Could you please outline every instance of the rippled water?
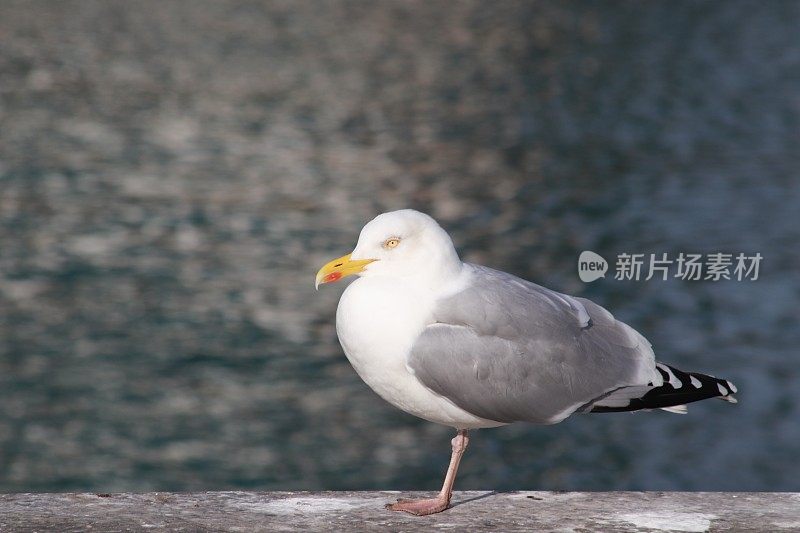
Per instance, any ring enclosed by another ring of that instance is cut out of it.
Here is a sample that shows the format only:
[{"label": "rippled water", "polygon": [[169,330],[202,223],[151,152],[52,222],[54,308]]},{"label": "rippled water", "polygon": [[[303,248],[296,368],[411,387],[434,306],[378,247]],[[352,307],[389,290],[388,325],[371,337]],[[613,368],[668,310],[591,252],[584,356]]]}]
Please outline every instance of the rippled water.
[{"label": "rippled water", "polygon": [[[438,488],[449,453],[450,429],[419,421],[384,403],[357,378],[338,347],[332,320],[341,285],[313,291],[313,275],[323,262],[351,250],[362,224],[381,211],[410,206],[430,212],[451,232],[463,258],[509,271],[554,288],[594,299],[649,337],[662,361],[730,378],[740,386],[739,405],[704,401],[683,417],[662,412],[577,416],[551,428],[520,425],[476,432],[460,473],[458,488],[800,490],[796,445],[800,440],[800,373],[798,369],[800,102],[800,3],[497,3],[236,3],[4,3],[0,15],[0,490],[113,490]],[[616,281],[609,277],[586,286],[576,277],[577,256],[589,248],[610,259],[620,253],[761,252],[761,278],[753,282]]]}]

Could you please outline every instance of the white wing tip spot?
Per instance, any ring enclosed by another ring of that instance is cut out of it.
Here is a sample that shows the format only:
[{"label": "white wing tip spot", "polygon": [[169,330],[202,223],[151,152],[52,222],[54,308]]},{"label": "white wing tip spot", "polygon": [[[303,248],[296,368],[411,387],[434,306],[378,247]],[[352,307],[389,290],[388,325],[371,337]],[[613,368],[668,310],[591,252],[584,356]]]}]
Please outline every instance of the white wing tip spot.
[{"label": "white wing tip spot", "polygon": [[669,379],[669,383],[673,388],[677,390],[683,386],[683,384],[679,378],[675,375],[669,367],[661,363],[657,363],[656,366],[660,369],[665,373],[666,373]]},{"label": "white wing tip spot", "polygon": [[733,393],[737,393],[738,391],[737,387],[732,383],[730,381],[726,381],[728,387]]},{"label": "white wing tip spot", "polygon": [[729,394],[729,391],[724,387],[720,384],[718,382],[718,389],[721,395],[726,396],[730,395]]},{"label": "white wing tip spot", "polygon": [[696,377],[692,376],[690,376],[690,380],[693,387],[694,386],[696,388],[702,388],[702,383]]}]

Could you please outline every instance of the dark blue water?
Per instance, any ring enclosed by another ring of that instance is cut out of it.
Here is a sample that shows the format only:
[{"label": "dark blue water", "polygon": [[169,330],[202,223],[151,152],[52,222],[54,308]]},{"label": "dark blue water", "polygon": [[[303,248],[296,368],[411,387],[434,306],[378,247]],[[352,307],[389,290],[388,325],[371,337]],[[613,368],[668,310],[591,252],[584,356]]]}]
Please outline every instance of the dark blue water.
[{"label": "dark blue water", "polygon": [[[798,303],[800,292],[800,156],[800,10],[797,3],[426,3],[414,4],[6,3],[0,13],[0,490],[115,490],[438,488],[449,453],[450,429],[417,420],[384,403],[353,373],[334,337],[334,312],[341,285],[313,292],[313,274],[325,261],[351,251],[362,224],[381,211],[411,206],[432,213],[451,233],[464,259],[500,268],[562,291],[592,298],[649,337],[660,360],[725,377],[739,385],[739,405],[714,401],[693,405],[685,417],[662,412],[577,416],[551,428],[520,425],[476,432],[460,473],[458,488],[572,489],[799,490],[800,394]],[[610,276],[587,285],[576,276],[577,256],[588,248],[611,260],[621,253],[761,253],[764,258],[757,281],[616,281]]]}]

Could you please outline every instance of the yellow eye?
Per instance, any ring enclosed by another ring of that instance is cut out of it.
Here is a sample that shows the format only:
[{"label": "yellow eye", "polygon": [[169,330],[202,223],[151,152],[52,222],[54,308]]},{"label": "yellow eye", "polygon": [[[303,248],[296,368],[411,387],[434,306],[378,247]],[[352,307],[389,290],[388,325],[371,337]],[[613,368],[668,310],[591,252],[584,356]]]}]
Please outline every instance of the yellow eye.
[{"label": "yellow eye", "polygon": [[398,246],[400,242],[400,238],[391,238],[387,240],[386,240],[383,246],[386,249],[392,249]]}]

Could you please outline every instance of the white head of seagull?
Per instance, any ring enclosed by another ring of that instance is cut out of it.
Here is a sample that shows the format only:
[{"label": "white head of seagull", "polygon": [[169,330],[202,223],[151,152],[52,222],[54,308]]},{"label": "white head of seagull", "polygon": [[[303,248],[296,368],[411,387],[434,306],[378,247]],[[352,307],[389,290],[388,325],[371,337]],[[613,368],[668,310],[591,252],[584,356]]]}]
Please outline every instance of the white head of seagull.
[{"label": "white head of seagull", "polygon": [[458,273],[462,264],[448,234],[429,215],[410,209],[380,214],[362,228],[356,247],[352,253],[333,260],[321,268],[316,277],[316,285],[337,281],[349,275],[368,276],[389,276],[411,280],[431,286],[441,283]]}]

